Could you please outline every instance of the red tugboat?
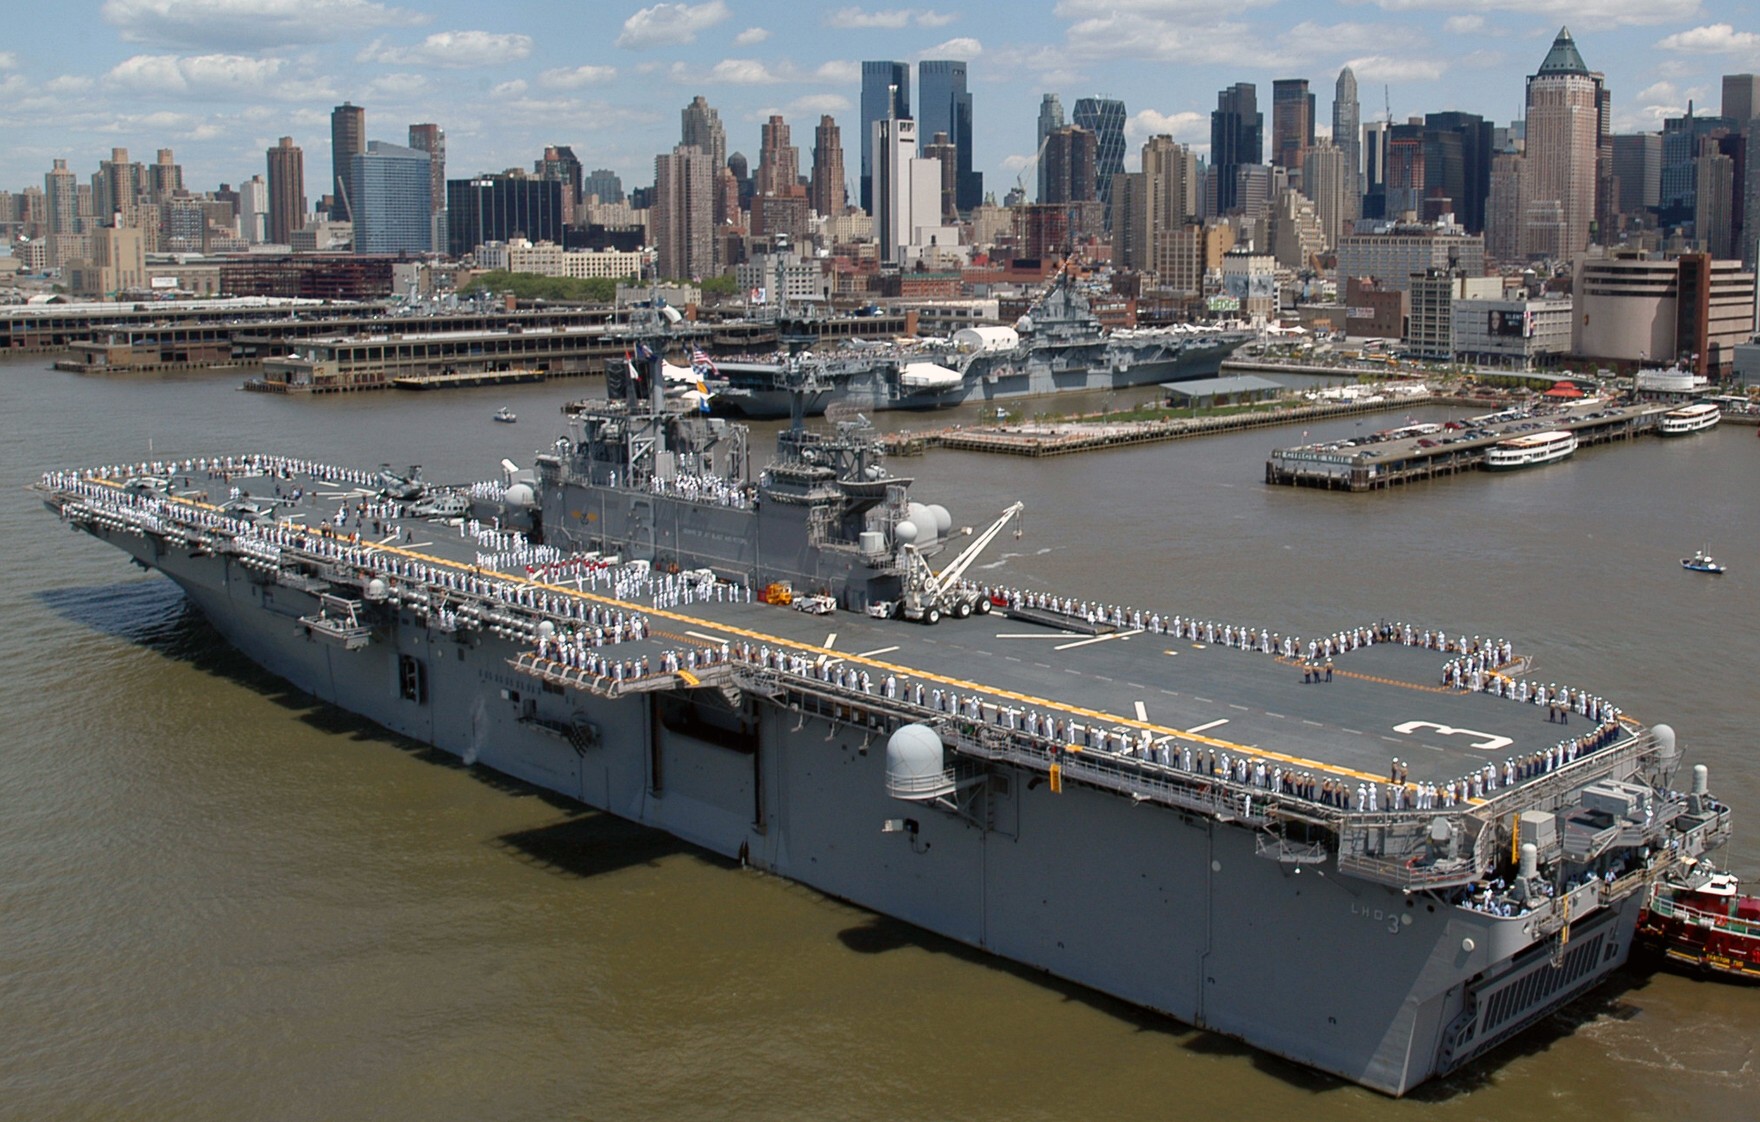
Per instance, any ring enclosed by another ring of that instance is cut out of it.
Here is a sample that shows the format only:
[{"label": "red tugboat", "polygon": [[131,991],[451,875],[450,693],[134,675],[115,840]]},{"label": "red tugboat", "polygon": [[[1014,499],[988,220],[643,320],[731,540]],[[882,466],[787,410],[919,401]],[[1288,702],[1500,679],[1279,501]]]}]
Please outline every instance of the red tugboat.
[{"label": "red tugboat", "polygon": [[1722,978],[1760,982],[1760,897],[1741,895],[1736,876],[1702,866],[1682,882],[1658,882],[1636,932],[1638,943],[1675,965],[1692,967]]}]

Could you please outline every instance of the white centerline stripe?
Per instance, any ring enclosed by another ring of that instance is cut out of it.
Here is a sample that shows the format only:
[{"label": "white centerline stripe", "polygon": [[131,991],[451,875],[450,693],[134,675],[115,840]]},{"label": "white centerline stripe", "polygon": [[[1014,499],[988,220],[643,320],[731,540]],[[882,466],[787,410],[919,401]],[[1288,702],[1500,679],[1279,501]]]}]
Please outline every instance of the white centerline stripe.
[{"label": "white centerline stripe", "polygon": [[997,633],[995,637],[1001,639],[1064,639],[1077,633],[1066,631],[1061,631],[1054,633],[1039,632],[1031,633]]},{"label": "white centerline stripe", "polygon": [[875,657],[879,655],[899,650],[899,646],[895,645],[862,652],[860,652],[857,657]]},{"label": "white centerline stripe", "polygon": [[1053,649],[1060,651],[1075,648],[1113,639],[1120,639],[1142,633],[1142,629],[1128,632],[1118,632],[1110,634],[1096,636],[1060,645]]},{"label": "white centerline stripe", "polygon": [[828,633],[826,638],[822,646],[829,649],[834,647],[838,636],[837,632],[833,631]]},{"label": "white centerline stripe", "polygon": [[1192,734],[1200,733],[1213,728],[1229,723],[1229,719],[1223,718],[1186,729],[1186,732]]},{"label": "white centerline stripe", "polygon": [[1147,712],[1145,702],[1138,700],[1134,703],[1137,720],[1147,722]]},{"label": "white centerline stripe", "polygon": [[719,643],[723,641],[726,636],[710,635],[695,631],[687,630],[686,635],[703,640],[708,642]]}]

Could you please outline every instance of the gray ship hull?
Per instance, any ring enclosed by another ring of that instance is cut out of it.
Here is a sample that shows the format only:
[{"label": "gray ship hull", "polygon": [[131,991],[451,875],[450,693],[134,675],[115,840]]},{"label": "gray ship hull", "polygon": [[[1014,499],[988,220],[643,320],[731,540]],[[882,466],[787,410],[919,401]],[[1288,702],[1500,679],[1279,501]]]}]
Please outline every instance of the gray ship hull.
[{"label": "gray ship hull", "polygon": [[[1163,347],[1152,348],[1149,357],[1130,357],[1095,346],[1051,358],[1041,354],[977,356],[966,365],[958,382],[944,387],[910,388],[902,383],[897,362],[877,361],[833,370],[824,380],[828,384],[805,395],[805,415],[821,415],[829,404],[846,404],[861,411],[928,410],[1080,392],[1103,392],[1209,375],[1245,339],[1232,336],[1216,343],[1189,343],[1173,354]],[[767,372],[756,367],[741,370],[727,388],[718,390],[712,404],[715,409],[757,419],[789,417],[795,391],[788,387],[779,367]],[[930,355],[926,360],[959,363],[959,358]]]},{"label": "gray ship hull", "polygon": [[[509,668],[523,648],[486,630],[447,632],[400,611],[358,650],[323,642],[299,621],[317,608],[316,595],[270,581],[228,556],[169,547],[151,537],[97,527],[91,532],[173,579],[225,638],[253,661],[316,697],[459,757],[949,937],[1396,1096],[1466,1061],[1593,985],[1626,960],[1639,898],[1597,910],[1576,929],[1562,955],[1516,920],[1449,906],[1323,868],[1265,859],[1249,827],[1078,786],[1057,794],[1032,770],[999,766],[989,775],[973,818],[919,812],[907,845],[880,830],[902,805],[886,794],[884,753],[874,731],[838,712],[817,713],[749,694],[738,708],[646,694],[611,698],[545,687]],[[427,668],[420,700],[399,694],[407,659]]]}]

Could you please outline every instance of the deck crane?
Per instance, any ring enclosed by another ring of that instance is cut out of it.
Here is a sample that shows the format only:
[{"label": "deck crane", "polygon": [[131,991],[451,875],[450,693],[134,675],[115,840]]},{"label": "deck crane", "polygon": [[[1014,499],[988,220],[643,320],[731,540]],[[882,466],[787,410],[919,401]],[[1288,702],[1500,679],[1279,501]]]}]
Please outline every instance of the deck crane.
[{"label": "deck crane", "polygon": [[906,542],[901,548],[901,559],[905,566],[902,595],[897,610],[904,618],[934,625],[947,613],[964,619],[974,611],[982,614],[990,611],[990,601],[981,594],[963,587],[960,582],[964,573],[990,543],[1025,506],[1018,501],[1005,510],[997,520],[979,534],[939,573],[933,572],[917,546]]}]

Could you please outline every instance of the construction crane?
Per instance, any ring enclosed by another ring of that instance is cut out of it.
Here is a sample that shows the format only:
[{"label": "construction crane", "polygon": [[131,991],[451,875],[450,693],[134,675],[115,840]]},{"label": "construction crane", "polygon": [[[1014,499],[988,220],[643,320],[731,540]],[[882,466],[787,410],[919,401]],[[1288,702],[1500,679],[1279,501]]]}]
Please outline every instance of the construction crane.
[{"label": "construction crane", "polygon": [[903,544],[900,556],[905,566],[903,592],[896,611],[905,618],[929,624],[937,623],[946,613],[964,619],[974,612],[985,614],[992,608],[988,598],[959,584],[963,574],[1004,527],[1024,509],[1024,503],[1015,502],[996,521],[972,540],[939,574],[931,570],[920,550],[913,544]]}]

